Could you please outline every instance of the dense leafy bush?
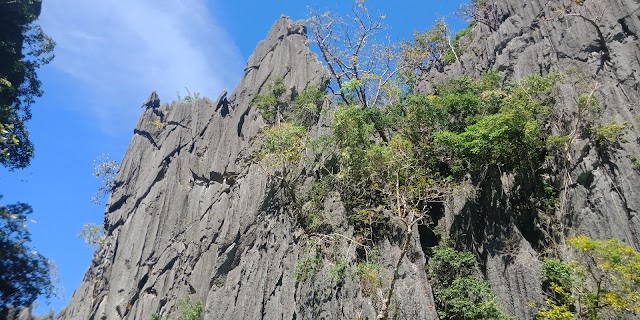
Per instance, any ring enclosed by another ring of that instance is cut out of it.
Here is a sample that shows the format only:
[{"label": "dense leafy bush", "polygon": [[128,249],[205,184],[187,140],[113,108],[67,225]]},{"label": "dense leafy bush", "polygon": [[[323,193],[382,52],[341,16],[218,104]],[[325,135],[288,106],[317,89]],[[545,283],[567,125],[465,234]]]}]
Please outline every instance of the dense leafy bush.
[{"label": "dense leafy bush", "polygon": [[557,259],[545,259],[543,266],[543,274],[548,285],[547,291],[549,295],[545,307],[538,312],[538,319],[571,319],[575,318],[584,319],[623,318],[640,314],[640,254],[631,247],[617,240],[595,240],[582,235],[568,239],[567,243],[579,253],[580,259],[569,262],[564,262]]},{"label": "dense leafy bush", "polygon": [[441,245],[433,248],[428,268],[433,284],[435,298],[439,317],[443,319],[507,319],[496,301],[496,297],[487,281],[477,276],[477,263],[474,256],[469,252],[461,252],[445,245]]}]

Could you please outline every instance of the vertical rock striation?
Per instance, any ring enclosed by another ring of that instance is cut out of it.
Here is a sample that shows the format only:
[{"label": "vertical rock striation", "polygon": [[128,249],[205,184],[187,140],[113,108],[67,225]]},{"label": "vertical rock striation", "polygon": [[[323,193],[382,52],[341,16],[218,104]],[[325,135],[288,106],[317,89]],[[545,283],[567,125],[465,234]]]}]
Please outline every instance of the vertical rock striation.
[{"label": "vertical rock striation", "polygon": [[[499,27],[494,32],[480,23],[472,29],[472,36],[462,41],[464,51],[459,61],[441,70],[434,70],[421,82],[421,91],[433,91],[433,84],[462,75],[478,76],[488,70],[496,70],[508,80],[521,79],[530,74],[561,73],[564,78],[559,86],[558,101],[555,107],[561,125],[550,129],[557,134],[567,134],[587,121],[578,116],[578,98],[592,93],[600,102],[601,115],[596,115],[595,123],[627,123],[629,127],[619,148],[599,149],[586,130],[576,130],[576,136],[569,149],[567,166],[555,168],[554,176],[560,188],[560,207],[545,225],[533,225],[535,221],[516,221],[509,199],[516,190],[509,190],[508,177],[498,177],[487,185],[475,200],[460,196],[449,209],[443,222],[451,233],[464,234],[460,239],[483,260],[485,274],[508,312],[520,319],[532,319],[538,307],[527,307],[532,302],[542,303],[540,265],[539,258],[551,244],[564,251],[564,238],[581,233],[597,239],[617,238],[640,250],[640,222],[638,218],[640,207],[640,170],[632,164],[632,159],[640,154],[640,78],[640,43],[638,39],[640,24],[640,3],[636,0],[586,0],[582,6],[568,0],[558,1],[536,0],[531,1],[495,0]],[[532,228],[555,229],[555,243],[547,243],[542,248]]]},{"label": "vertical rock striation", "polygon": [[[376,315],[371,299],[361,293],[359,282],[347,275],[338,283],[330,274],[330,264],[326,263],[305,282],[296,282],[296,266],[303,253],[302,233],[278,190],[270,181],[263,167],[251,164],[249,158],[253,150],[252,141],[264,124],[258,110],[251,107],[252,99],[266,88],[272,76],[283,77],[288,93],[300,92],[308,85],[325,86],[328,80],[327,71],[308,48],[306,28],[283,16],[275,24],[250,57],[242,80],[232,94],[222,93],[216,101],[201,99],[161,104],[154,92],[143,105],[143,111],[117,176],[117,186],[108,201],[105,220],[106,238],[70,302],[58,315],[56,319],[150,319],[153,314],[175,316],[179,299],[187,298],[204,303],[206,319],[334,319]],[[398,293],[403,302],[398,306],[405,314],[421,318],[436,318],[424,267],[424,255],[404,265]],[[340,231],[349,232],[343,207],[338,201],[328,201],[327,208]],[[398,254],[399,248],[387,244],[389,254]],[[355,255],[355,248],[345,246],[345,252]]]},{"label": "vertical rock striation", "polygon": [[153,313],[166,314],[174,307],[176,300],[189,296],[192,300],[205,302],[207,311],[216,318],[254,319],[264,317],[290,318],[295,311],[295,286],[290,276],[297,260],[297,250],[294,244],[295,229],[288,217],[270,212],[264,207],[267,187],[267,176],[256,166],[247,165],[247,157],[251,151],[251,141],[263,124],[258,112],[249,105],[254,96],[262,91],[270,76],[282,76],[287,87],[301,90],[309,84],[322,85],[326,80],[326,71],[306,45],[307,40],[304,27],[282,16],[251,56],[242,81],[229,97],[224,93],[215,101],[202,99],[160,104],[155,92],[146,103],[116,179],[118,184],[108,202],[105,219],[106,239],[67,307],[58,315],[57,319],[150,319]]},{"label": "vertical rock striation", "polygon": [[[327,85],[328,73],[308,47],[305,27],[283,17],[277,21],[249,59],[243,79],[232,93],[223,92],[217,100],[197,99],[162,104],[154,92],[147,101],[118,174],[118,184],[108,202],[105,219],[106,239],[67,307],[60,312],[56,319],[150,319],[153,314],[175,315],[177,300],[187,297],[204,303],[206,319],[332,319],[375,318],[377,301],[367,294],[366,286],[347,274],[339,279],[330,271],[336,260],[324,259],[306,281],[296,280],[296,266],[305,254],[303,235],[281,191],[271,181],[265,169],[248,161],[254,149],[252,142],[264,124],[258,110],[251,107],[251,101],[266,88],[270,78],[281,76],[289,94],[300,92],[309,85]],[[492,68],[509,80],[520,79],[531,73],[564,73],[558,92],[555,133],[571,132],[582,125],[578,116],[578,96],[591,94],[598,98],[602,111],[595,123],[628,122],[628,129],[618,148],[599,149],[587,130],[578,130],[567,152],[567,164],[551,168],[560,192],[560,207],[551,217],[517,217],[511,178],[505,175],[487,178],[480,191],[460,189],[452,202],[446,206],[438,225],[452,238],[475,253],[482,262],[482,269],[508,313],[519,319],[533,319],[543,298],[539,259],[551,245],[570,258],[563,244],[566,237],[582,232],[597,239],[618,238],[640,250],[640,223],[637,215],[640,208],[640,171],[632,162],[634,155],[640,160],[640,90],[637,79],[640,68],[640,3],[636,0],[586,0],[582,6],[572,1],[496,0],[498,22],[494,31],[480,24],[473,28],[471,37],[462,40],[464,49],[459,61],[440,70],[431,70],[419,85],[423,92],[433,91],[433,84],[462,75],[477,76]],[[417,231],[411,251],[401,264],[395,295],[395,315],[408,319],[437,319],[431,289],[424,267],[426,259],[420,245],[430,241],[428,232]],[[353,233],[338,195],[325,202],[325,213],[333,232],[349,236]],[[392,232],[380,249],[381,275],[390,279],[401,236]],[[354,257],[358,251],[347,242],[333,241],[342,257]],[[312,130],[312,134],[326,130],[325,119]],[[303,174],[311,168],[299,168]]]}]

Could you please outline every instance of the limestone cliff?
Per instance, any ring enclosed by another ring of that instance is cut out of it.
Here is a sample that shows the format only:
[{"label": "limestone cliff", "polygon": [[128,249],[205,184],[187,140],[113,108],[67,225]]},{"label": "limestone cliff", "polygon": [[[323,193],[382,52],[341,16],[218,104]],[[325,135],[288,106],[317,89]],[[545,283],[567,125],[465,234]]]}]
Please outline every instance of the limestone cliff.
[{"label": "limestone cliff", "polygon": [[[264,90],[270,76],[282,76],[289,93],[299,92],[309,85],[325,85],[329,74],[308,47],[305,27],[281,17],[249,59],[243,79],[231,95],[224,93],[214,101],[207,98],[162,104],[154,93],[147,101],[118,174],[117,185],[108,202],[105,218],[106,238],[70,303],[56,319],[150,319],[153,314],[175,315],[177,301],[185,296],[204,303],[205,319],[336,319],[375,318],[375,304],[360,283],[348,275],[339,281],[330,275],[331,260],[321,263],[322,268],[305,281],[296,281],[296,266],[304,251],[303,233],[265,169],[248,160],[255,148],[252,143],[264,122],[250,101]],[[552,128],[556,132],[576,127],[577,96],[592,93],[598,97],[603,112],[599,122],[628,122],[630,126],[620,150],[598,151],[587,134],[581,134],[571,143],[569,166],[555,168],[563,206],[549,219],[515,215],[508,175],[494,178],[477,194],[460,190],[454,200],[446,206],[438,224],[445,233],[478,256],[485,277],[490,281],[506,311],[519,319],[532,319],[537,309],[527,306],[543,301],[539,258],[551,243],[567,254],[563,247],[564,238],[580,232],[596,238],[618,238],[640,249],[640,225],[638,219],[640,179],[628,156],[640,155],[638,150],[640,126],[638,117],[640,52],[638,38],[640,3],[636,0],[586,0],[582,6],[569,1],[532,1],[496,0],[497,19],[495,31],[481,24],[473,27],[471,37],[462,40],[465,48],[459,62],[432,72],[420,83],[421,91],[431,91],[433,84],[462,74],[476,76],[489,69],[496,69],[507,79],[519,79],[531,73],[561,72],[567,75],[560,86],[557,108],[564,127]],[[426,260],[421,244],[428,245],[430,234],[417,230],[411,251],[401,264],[395,296],[395,314],[405,319],[437,319],[431,289],[424,267]],[[333,231],[348,236],[352,234],[343,205],[335,197],[324,204]],[[397,234],[381,244],[382,276],[388,278],[399,251]],[[345,242],[334,243],[345,256],[356,256],[356,248]],[[312,129],[312,135],[327,129],[323,121]]]},{"label": "limestone cliff", "polygon": [[[249,59],[243,79],[231,96],[224,93],[215,101],[207,99],[160,104],[157,95],[152,94],[134,130],[134,134],[116,179],[118,184],[108,202],[105,216],[106,238],[69,305],[59,313],[56,319],[150,319],[153,314],[169,315],[176,310],[177,299],[189,297],[194,301],[204,301],[207,319],[277,319],[355,318],[360,314],[374,314],[370,302],[362,297],[359,288],[353,280],[347,279],[344,288],[333,291],[335,284],[331,278],[314,279],[312,287],[298,286],[294,276],[301,249],[299,228],[287,208],[278,205],[278,194],[271,186],[263,169],[247,161],[252,149],[251,141],[264,123],[257,110],[249,104],[264,87],[271,75],[283,77],[287,89],[300,91],[308,85],[326,85],[327,72],[307,46],[306,28],[283,16],[272,28]],[[423,318],[435,315],[422,263],[412,264],[411,277],[404,284],[407,294],[405,310]],[[336,216],[344,215],[344,209],[338,204],[328,205]]]},{"label": "limestone cliff", "polygon": [[[433,70],[421,84],[422,91],[431,91],[434,84],[448,78],[463,75],[477,76],[490,69],[497,70],[506,80],[518,80],[530,74],[557,72],[563,75],[555,108],[561,125],[551,128],[555,133],[569,134],[585,120],[578,116],[578,96],[592,94],[599,99],[602,112],[594,122],[602,124],[613,122],[629,123],[620,148],[600,152],[586,131],[577,129],[577,137],[570,145],[567,164],[554,169],[555,180],[560,192],[560,207],[554,216],[543,222],[532,217],[518,221],[514,216],[512,196],[517,190],[509,190],[509,177],[501,177],[474,199],[460,196],[441,221],[451,233],[464,233],[456,238],[483,260],[485,274],[508,312],[520,319],[532,319],[537,309],[527,306],[532,302],[542,302],[540,265],[539,258],[552,245],[566,251],[564,241],[567,237],[581,233],[597,239],[618,238],[640,250],[640,173],[630,160],[640,154],[640,88],[638,84],[640,67],[640,43],[637,36],[640,28],[640,2],[636,0],[587,0],[580,6],[574,1],[531,1],[504,0],[488,2],[496,5],[497,28],[492,30],[482,23],[473,28],[471,36],[461,41],[464,51],[459,61],[441,70]],[[543,229],[555,233],[554,242],[541,244],[540,236],[534,229]]]}]

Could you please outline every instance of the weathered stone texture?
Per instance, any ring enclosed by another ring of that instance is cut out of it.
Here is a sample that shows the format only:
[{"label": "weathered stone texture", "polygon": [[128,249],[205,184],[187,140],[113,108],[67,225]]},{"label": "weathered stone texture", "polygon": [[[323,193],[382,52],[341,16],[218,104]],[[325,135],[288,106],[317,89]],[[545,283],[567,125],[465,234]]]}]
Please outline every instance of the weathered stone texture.
[{"label": "weathered stone texture", "polygon": [[[303,237],[282,193],[261,166],[249,164],[253,141],[264,122],[251,103],[256,94],[261,93],[272,76],[283,76],[286,88],[299,92],[308,85],[326,85],[328,73],[308,47],[305,27],[281,17],[249,59],[243,80],[232,94],[222,93],[217,100],[202,99],[161,104],[155,93],[147,100],[117,177],[119,184],[109,199],[105,220],[107,238],[68,305],[56,319],[148,319],[155,313],[166,315],[176,311],[176,301],[187,296],[205,303],[206,319],[334,319],[375,318],[376,302],[364,294],[360,283],[349,275],[339,282],[331,276],[330,268],[336,261],[323,260],[321,269],[302,282],[295,281],[296,264],[305,253]],[[628,156],[639,156],[640,46],[638,39],[640,4],[637,0],[586,0],[583,7],[569,1],[497,0],[500,22],[495,32],[480,24],[474,28],[460,62],[430,73],[421,83],[421,91],[430,92],[434,84],[463,74],[477,76],[490,69],[498,70],[507,80],[520,79],[529,74],[557,71],[566,74],[560,85],[556,110],[562,126],[550,128],[558,133],[577,126],[577,97],[594,92],[603,111],[595,122],[629,122],[629,129],[619,150],[597,151],[587,132],[581,132],[572,144],[568,169],[555,168],[561,191],[562,206],[550,220],[554,223],[560,251],[565,253],[561,239],[581,232],[598,239],[618,238],[640,249],[640,226],[637,215],[640,204],[640,179]],[[481,192],[460,189],[439,223],[446,233],[476,254],[482,263],[482,272],[491,283],[506,311],[519,319],[532,319],[538,309],[528,304],[541,304],[543,299],[539,259],[544,252],[528,225],[515,219],[509,201],[511,176],[488,177]],[[437,319],[431,290],[424,268],[425,258],[417,231],[412,251],[402,263],[396,295],[398,317],[409,319]],[[324,205],[334,231],[348,236],[352,235],[343,206],[333,198]],[[382,276],[389,280],[401,237],[397,234],[381,245]],[[356,249],[343,240],[334,245],[343,257],[354,258]],[[326,118],[311,133],[326,131]]]},{"label": "weathered stone texture", "polygon": [[[530,1],[505,0],[496,2],[501,20],[495,32],[480,24],[474,28],[472,37],[462,41],[466,48],[458,62],[439,71],[433,70],[421,84],[421,91],[430,92],[435,84],[460,75],[478,76],[490,69],[496,70],[508,80],[519,80],[530,74],[560,72],[564,77],[560,84],[556,113],[560,120],[560,127],[550,128],[556,133],[567,133],[586,120],[578,118],[577,98],[581,95],[588,95],[593,91],[600,103],[602,114],[595,116],[595,123],[605,124],[613,121],[630,124],[620,148],[599,152],[585,130],[580,130],[571,147],[569,169],[557,168],[554,173],[561,186],[561,208],[550,221],[562,232],[558,246],[563,252],[562,238],[582,233],[597,239],[618,238],[640,250],[640,222],[637,215],[640,208],[640,171],[634,169],[628,156],[640,156],[640,117],[638,73],[640,69],[640,43],[637,37],[640,25],[640,2],[633,0],[587,0],[582,7],[571,1]],[[489,191],[481,192],[475,201],[466,196],[455,200],[442,222],[452,233],[461,231],[466,234],[465,244],[480,256],[486,269],[485,273],[507,311],[520,319],[532,318],[538,309],[526,306],[531,302],[542,303],[539,257],[545,252],[533,250],[536,244],[526,240],[527,227],[514,221],[508,202],[510,191],[507,183],[498,183]]]},{"label": "weathered stone texture", "polygon": [[[376,315],[371,299],[362,295],[359,283],[348,274],[340,284],[330,275],[331,262],[324,261],[322,270],[313,273],[310,279],[297,283],[295,273],[297,263],[303,252],[302,232],[288,209],[282,193],[268,178],[269,169],[250,164],[252,141],[264,123],[257,110],[251,107],[252,99],[265,88],[272,76],[282,76],[287,89],[300,92],[308,85],[326,85],[328,73],[308,47],[305,27],[283,16],[273,26],[266,39],[260,43],[250,58],[239,86],[227,99],[226,91],[215,101],[204,99],[160,104],[154,92],[147,100],[117,177],[118,185],[108,201],[105,222],[107,237],[68,306],[60,312],[56,319],[150,319],[152,314],[175,315],[177,301],[185,297],[204,302],[206,319],[337,319]],[[435,318],[435,312],[424,270],[424,255],[405,265],[398,291],[401,302],[398,307],[403,313],[421,318]],[[340,232],[350,232],[342,204],[333,200],[326,205]],[[355,256],[355,248],[345,245],[340,249],[349,257]],[[397,246],[386,246],[389,257],[399,254]],[[313,132],[326,130],[319,125]]]}]

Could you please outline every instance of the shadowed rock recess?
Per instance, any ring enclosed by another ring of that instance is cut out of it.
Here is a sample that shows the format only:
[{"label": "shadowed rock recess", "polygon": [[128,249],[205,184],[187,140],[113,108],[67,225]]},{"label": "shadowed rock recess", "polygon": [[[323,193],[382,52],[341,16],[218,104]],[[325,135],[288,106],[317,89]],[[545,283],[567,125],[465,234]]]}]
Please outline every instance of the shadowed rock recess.
[{"label": "shadowed rock recess", "polygon": [[[309,85],[327,85],[328,73],[309,48],[305,28],[283,16],[277,21],[249,59],[243,79],[232,94],[222,93],[215,102],[206,98],[161,104],[155,92],[143,106],[143,111],[116,178],[118,184],[108,202],[105,217],[106,238],[67,307],[58,314],[57,319],[151,319],[153,314],[176,315],[178,301],[186,297],[203,303],[205,319],[375,319],[375,304],[358,281],[348,274],[338,282],[330,273],[330,261],[320,261],[318,269],[304,281],[296,281],[296,266],[304,253],[303,233],[263,168],[250,163],[252,140],[264,124],[259,111],[249,105],[256,95],[266,90],[269,76],[283,76],[285,87],[300,92]],[[461,41],[465,48],[459,62],[432,72],[419,84],[422,91],[429,92],[434,84],[459,75],[477,76],[492,68],[509,80],[520,79],[529,74],[558,71],[566,75],[559,88],[556,108],[565,127],[576,127],[577,96],[593,91],[603,111],[597,122],[627,122],[630,127],[618,150],[599,151],[587,135],[579,135],[572,145],[568,170],[557,169],[557,184],[561,187],[562,205],[548,223],[512,214],[515,205],[508,176],[488,180],[479,193],[459,191],[445,207],[438,223],[443,233],[478,255],[484,272],[506,312],[518,319],[533,319],[543,299],[539,258],[550,243],[534,230],[555,228],[554,238],[563,252],[563,238],[582,232],[597,239],[618,238],[640,250],[640,222],[637,215],[640,204],[640,177],[629,156],[639,156],[640,46],[638,41],[640,6],[637,0],[587,0],[581,7],[569,1],[534,1],[506,0],[498,2],[499,21],[495,32],[480,23],[472,29],[472,36]],[[421,248],[420,232],[416,232],[411,251],[401,264],[394,300],[394,314],[401,319],[438,319],[425,267],[426,258]],[[333,232],[351,235],[344,208],[337,199],[324,202]],[[400,250],[397,241],[381,243],[380,260],[382,276],[388,279]],[[355,248],[343,243],[345,254],[356,255]],[[320,124],[311,130],[313,135],[327,128]]]}]

